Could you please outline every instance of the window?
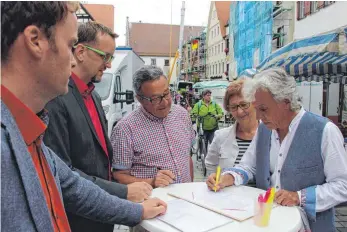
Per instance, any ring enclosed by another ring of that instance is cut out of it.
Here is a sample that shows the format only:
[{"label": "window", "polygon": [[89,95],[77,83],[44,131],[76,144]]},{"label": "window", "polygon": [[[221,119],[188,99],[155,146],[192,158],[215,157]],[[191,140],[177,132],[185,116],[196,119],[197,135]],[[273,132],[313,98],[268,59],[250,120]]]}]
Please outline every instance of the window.
[{"label": "window", "polygon": [[224,68],[224,62],[222,62],[222,72],[226,72],[224,70],[225,66]]},{"label": "window", "polygon": [[284,46],[284,26],[280,26],[282,27],[277,28],[277,48],[280,48]]},{"label": "window", "polygon": [[221,52],[225,51],[224,50],[224,45],[222,41],[221,46]]},{"label": "window", "polygon": [[312,1],[311,3],[310,1],[311,7],[310,12],[313,13],[315,13],[318,9],[318,2],[316,1]]},{"label": "window", "polygon": [[222,73],[221,72],[221,63],[219,63],[218,66],[218,74]]},{"label": "window", "polygon": [[155,66],[156,64],[156,59],[155,58],[151,58],[151,65]]},{"label": "window", "polygon": [[219,33],[220,29],[218,25],[217,31],[217,35],[219,35]]},{"label": "window", "polygon": [[164,66],[170,66],[170,64],[169,59],[165,59],[164,62]]}]

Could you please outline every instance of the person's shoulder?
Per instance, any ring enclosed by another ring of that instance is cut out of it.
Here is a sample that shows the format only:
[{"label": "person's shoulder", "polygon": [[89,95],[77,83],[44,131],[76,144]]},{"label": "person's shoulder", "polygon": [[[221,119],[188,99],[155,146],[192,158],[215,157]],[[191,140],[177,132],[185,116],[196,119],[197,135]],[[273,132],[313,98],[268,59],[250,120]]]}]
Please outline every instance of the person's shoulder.
[{"label": "person's shoulder", "polygon": [[187,117],[189,116],[189,112],[186,109],[179,105],[175,104],[173,104],[171,108],[172,112],[176,115],[183,116],[183,117]]},{"label": "person's shoulder", "polygon": [[139,123],[139,121],[141,117],[141,110],[140,108],[136,108],[131,112],[120,119],[118,123],[115,125],[118,127],[128,127],[133,125],[137,123]]},{"label": "person's shoulder", "polygon": [[223,136],[223,137],[228,135],[234,128],[234,125],[231,125],[231,126],[217,130],[215,132],[215,136]]}]

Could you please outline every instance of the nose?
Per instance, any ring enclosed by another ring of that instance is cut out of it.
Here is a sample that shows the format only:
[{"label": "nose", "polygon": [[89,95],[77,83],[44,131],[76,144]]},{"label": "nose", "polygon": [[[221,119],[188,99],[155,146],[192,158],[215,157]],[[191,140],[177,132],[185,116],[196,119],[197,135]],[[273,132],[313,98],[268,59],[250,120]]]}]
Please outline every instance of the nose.
[{"label": "nose", "polygon": [[112,67],[111,62],[107,62],[105,65],[106,68],[104,69],[108,68],[111,68]]},{"label": "nose", "polygon": [[71,68],[74,68],[77,64],[77,63],[73,54],[71,54],[71,60],[70,58]]}]

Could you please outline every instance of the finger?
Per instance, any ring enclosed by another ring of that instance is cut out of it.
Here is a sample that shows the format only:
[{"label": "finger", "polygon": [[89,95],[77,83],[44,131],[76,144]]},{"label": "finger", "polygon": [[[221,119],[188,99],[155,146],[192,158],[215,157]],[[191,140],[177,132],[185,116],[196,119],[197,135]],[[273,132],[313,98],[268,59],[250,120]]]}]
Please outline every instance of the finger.
[{"label": "finger", "polygon": [[166,210],[167,208],[161,205],[155,208],[156,210],[156,214],[158,215],[162,215],[166,213]]},{"label": "finger", "polygon": [[277,199],[276,202],[277,203],[281,205],[283,205],[283,202],[286,198],[285,194],[280,195]]},{"label": "finger", "polygon": [[215,185],[210,182],[207,183],[209,189],[212,190],[213,190],[213,188]]},{"label": "finger", "polygon": [[149,184],[146,182],[141,182],[144,184],[145,188],[146,188],[151,192],[153,189],[153,187]]},{"label": "finger", "polygon": [[173,171],[167,170],[160,170],[159,173],[163,174],[170,177],[171,179],[175,179],[175,175],[171,172]]},{"label": "finger", "polygon": [[157,178],[156,182],[158,186],[159,185],[161,187],[165,187],[169,185],[170,183],[170,182],[164,179]]},{"label": "finger", "polygon": [[285,191],[284,190],[280,190],[275,193],[275,198],[274,196],[276,202],[277,200],[277,199],[283,195]]},{"label": "finger", "polygon": [[160,173],[157,175],[157,179],[164,179],[170,183],[173,183],[174,181],[171,177],[162,173]]}]

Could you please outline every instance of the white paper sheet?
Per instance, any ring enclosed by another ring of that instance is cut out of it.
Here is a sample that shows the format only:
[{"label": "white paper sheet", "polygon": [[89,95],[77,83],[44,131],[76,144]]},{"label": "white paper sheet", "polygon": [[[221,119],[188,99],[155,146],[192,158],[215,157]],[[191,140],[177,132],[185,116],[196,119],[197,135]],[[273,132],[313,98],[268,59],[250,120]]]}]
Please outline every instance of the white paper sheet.
[{"label": "white paper sheet", "polygon": [[179,198],[183,199],[209,209],[214,210],[218,212],[222,212],[223,214],[228,216],[239,221],[242,221],[254,216],[254,209],[255,199],[250,198],[239,195],[235,195],[231,193],[225,192],[224,191],[216,192],[207,190],[205,191],[197,191],[183,194],[181,193],[170,192],[169,194],[172,194]]},{"label": "white paper sheet", "polygon": [[224,225],[233,221],[233,220],[229,218],[198,206],[181,199],[175,199],[168,202],[168,206],[166,214],[156,218],[172,226],[181,231],[186,232],[202,232],[209,231],[213,229]]}]

